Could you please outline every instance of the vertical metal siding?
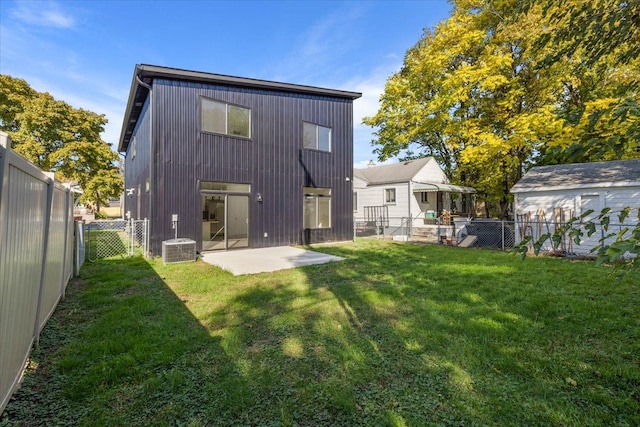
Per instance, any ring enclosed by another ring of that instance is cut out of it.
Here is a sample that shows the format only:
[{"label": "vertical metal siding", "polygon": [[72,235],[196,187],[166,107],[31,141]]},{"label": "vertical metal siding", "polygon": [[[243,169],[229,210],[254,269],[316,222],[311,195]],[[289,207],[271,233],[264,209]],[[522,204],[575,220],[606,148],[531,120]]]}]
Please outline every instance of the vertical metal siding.
[{"label": "vertical metal siding", "polygon": [[[131,157],[132,144],[129,145],[125,158],[125,189],[136,189],[131,195],[125,190],[124,203],[124,212],[130,212],[132,218],[137,219],[141,219],[148,218],[148,194],[145,189],[146,184],[145,180],[149,177],[150,151],[150,120],[149,98],[147,98],[144,105],[132,137],[136,138],[136,154],[134,158]],[[139,185],[141,189],[141,195],[140,212],[138,212],[137,205],[137,200],[138,196],[137,191]]]},{"label": "vertical metal siding", "polygon": [[[332,228],[308,231],[309,242],[347,240],[352,238],[352,211],[351,182],[345,180],[352,175],[353,145],[352,101],[347,99],[185,82],[158,79],[153,82],[153,133],[157,171],[156,180],[150,184],[155,188],[152,218],[152,252],[159,255],[162,241],[173,238],[171,214],[179,214],[178,235],[200,241],[200,197],[198,181],[213,181],[246,183],[251,185],[249,247],[263,247],[303,243],[305,238],[302,226],[302,187],[308,185],[332,188]],[[200,132],[200,97],[206,97],[251,108],[251,139]],[[302,149],[302,124],[303,120],[332,128],[332,152]],[[126,187],[144,186],[143,171],[134,165],[141,153],[143,129],[148,128],[148,114],[144,114],[136,128],[137,152],[135,161],[126,160]],[[263,204],[256,203],[256,193],[263,194]]]}]

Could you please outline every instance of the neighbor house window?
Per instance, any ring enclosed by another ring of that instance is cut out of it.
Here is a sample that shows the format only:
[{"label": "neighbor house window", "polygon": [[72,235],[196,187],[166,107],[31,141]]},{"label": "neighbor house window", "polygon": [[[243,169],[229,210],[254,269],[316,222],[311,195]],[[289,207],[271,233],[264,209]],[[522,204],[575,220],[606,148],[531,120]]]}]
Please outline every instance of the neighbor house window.
[{"label": "neighbor house window", "polygon": [[357,211],[357,192],[353,192],[353,210],[354,212]]},{"label": "neighbor house window", "polygon": [[429,203],[428,192],[421,192],[421,203]]},{"label": "neighbor house window", "polygon": [[247,138],[251,138],[251,111],[250,109],[205,98],[202,98],[201,107],[201,125],[203,131],[242,137]]},{"label": "neighbor house window", "polygon": [[385,203],[389,204],[393,204],[396,203],[396,189],[394,188],[384,189],[385,193]]},{"label": "neighbor house window", "polygon": [[331,227],[331,189],[327,188],[303,187],[303,204],[304,208],[303,219],[303,228],[327,228]]},{"label": "neighbor house window", "polygon": [[331,128],[325,127],[310,123],[303,122],[303,148],[314,149],[324,151],[331,151]]}]

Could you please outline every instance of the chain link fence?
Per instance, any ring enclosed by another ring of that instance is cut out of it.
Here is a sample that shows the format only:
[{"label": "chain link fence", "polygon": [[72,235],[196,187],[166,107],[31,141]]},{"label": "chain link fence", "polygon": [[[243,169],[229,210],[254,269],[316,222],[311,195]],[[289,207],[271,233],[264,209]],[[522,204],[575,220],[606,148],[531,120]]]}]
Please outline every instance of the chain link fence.
[{"label": "chain link fence", "polygon": [[369,237],[385,238],[402,241],[408,241],[450,245],[454,246],[463,245],[467,247],[487,248],[503,250],[510,250],[516,244],[515,225],[513,221],[505,221],[486,219],[478,219],[472,220],[462,217],[455,217],[446,222],[439,218],[407,217],[386,217],[378,218],[354,218],[354,239]]},{"label": "chain link fence", "polygon": [[85,255],[87,260],[93,262],[99,259],[118,257],[134,256],[139,247],[143,256],[147,256],[148,252],[148,238],[149,222],[146,220],[100,220],[91,222],[85,225]]},{"label": "chain link fence", "polygon": [[[541,221],[524,220],[514,221],[506,221],[487,219],[472,219],[455,217],[445,223],[441,218],[403,217],[382,217],[354,218],[354,239],[363,238],[377,238],[465,247],[494,249],[507,251],[511,250],[526,238],[530,237],[533,243],[545,235],[551,235],[564,224],[553,220]],[[568,232],[561,236],[557,242],[547,239],[540,249],[542,253],[564,256],[593,256],[592,250],[602,243],[611,244],[617,235],[635,226],[636,222],[625,224],[614,223],[594,224],[594,232],[589,236],[583,223],[577,222],[574,227],[582,230],[582,235],[578,238],[570,236]]]}]

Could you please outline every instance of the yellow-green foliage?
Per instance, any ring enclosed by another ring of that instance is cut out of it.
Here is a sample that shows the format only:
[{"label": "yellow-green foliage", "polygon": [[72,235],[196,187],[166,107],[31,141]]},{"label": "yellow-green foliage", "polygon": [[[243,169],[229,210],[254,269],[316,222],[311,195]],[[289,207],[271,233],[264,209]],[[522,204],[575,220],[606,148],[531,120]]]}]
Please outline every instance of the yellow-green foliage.
[{"label": "yellow-green foliage", "polygon": [[[476,187],[486,200],[500,206],[501,214],[505,214],[510,188],[534,162],[557,162],[638,157],[638,123],[637,92],[639,61],[633,58],[624,63],[615,62],[624,46],[618,46],[609,54],[601,55],[587,68],[578,65],[593,57],[587,47],[578,45],[570,53],[558,58],[555,54],[572,46],[573,40],[558,39],[547,43],[542,42],[565,24],[566,17],[557,18],[562,6],[553,2],[546,4],[533,2],[524,9],[517,0],[457,0],[450,17],[424,33],[423,37],[407,51],[402,69],[389,78],[377,114],[363,121],[376,129],[375,151],[379,157],[433,155],[452,180]],[[571,159],[568,152],[579,155]],[[636,103],[623,104],[630,99]]]}]

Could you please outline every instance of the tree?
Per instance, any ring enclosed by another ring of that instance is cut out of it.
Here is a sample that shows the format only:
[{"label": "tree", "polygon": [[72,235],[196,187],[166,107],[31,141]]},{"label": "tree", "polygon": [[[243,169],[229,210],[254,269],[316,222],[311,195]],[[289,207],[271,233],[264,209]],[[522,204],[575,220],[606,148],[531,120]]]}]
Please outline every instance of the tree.
[{"label": "tree", "polygon": [[615,159],[637,157],[638,110],[635,103],[620,103],[626,96],[635,94],[632,90],[638,77],[638,60],[631,58],[624,64],[616,64],[611,58],[619,58],[625,46],[594,58],[593,68],[575,66],[591,58],[585,49],[574,46],[571,56],[556,56],[557,52],[571,44],[570,40],[542,43],[545,36],[565,23],[549,19],[563,8],[557,1],[542,5],[532,1],[523,9],[517,0],[455,0],[452,15],[431,30],[426,30],[420,41],[407,51],[402,69],[388,79],[378,113],[363,122],[375,128],[374,151],[382,161],[391,156],[434,155],[452,181],[475,187],[487,203],[500,206],[493,214],[504,217],[511,198],[510,189],[531,165],[545,163],[561,163],[570,160]]},{"label": "tree", "polygon": [[[486,200],[500,206],[497,215],[505,217],[510,199],[510,189],[522,175],[541,140],[560,131],[561,125],[550,105],[554,93],[560,90],[558,77],[561,67],[551,67],[543,73],[536,71],[528,50],[535,27],[535,16],[505,29],[504,12],[487,8],[482,1],[456,1],[452,16],[439,24],[433,31],[426,30],[422,39],[407,52],[402,70],[388,80],[378,114],[363,121],[376,129],[376,152],[382,160],[403,150],[417,151],[420,155],[433,155],[454,182],[474,186]],[[516,2],[502,2],[508,11]]]},{"label": "tree", "polygon": [[[529,0],[522,3],[523,7],[514,9],[510,19],[517,21],[537,5],[541,5],[543,12],[539,25],[545,29],[538,33],[533,47],[544,53],[539,64],[539,69],[561,62],[571,68],[574,78],[565,84],[565,97],[561,114],[571,128],[572,140],[567,140],[560,146],[547,146],[540,162],[546,164],[636,158],[640,156],[640,107],[638,103],[638,91],[640,80],[640,0],[623,1],[615,0],[553,0],[537,1]],[[490,0],[490,3],[500,3],[500,0]]]},{"label": "tree", "polygon": [[57,178],[63,181],[76,181],[84,191],[81,201],[94,203],[99,211],[101,205],[106,203],[109,198],[119,196],[123,188],[123,180],[117,168],[118,155],[110,149],[110,145],[101,140],[100,135],[107,121],[104,115],[100,115],[83,109],[75,109],[65,102],[54,99],[50,94],[37,92],[30,87],[26,81],[6,75],[0,75],[0,128],[11,136],[14,150],[45,170],[54,171]]}]

